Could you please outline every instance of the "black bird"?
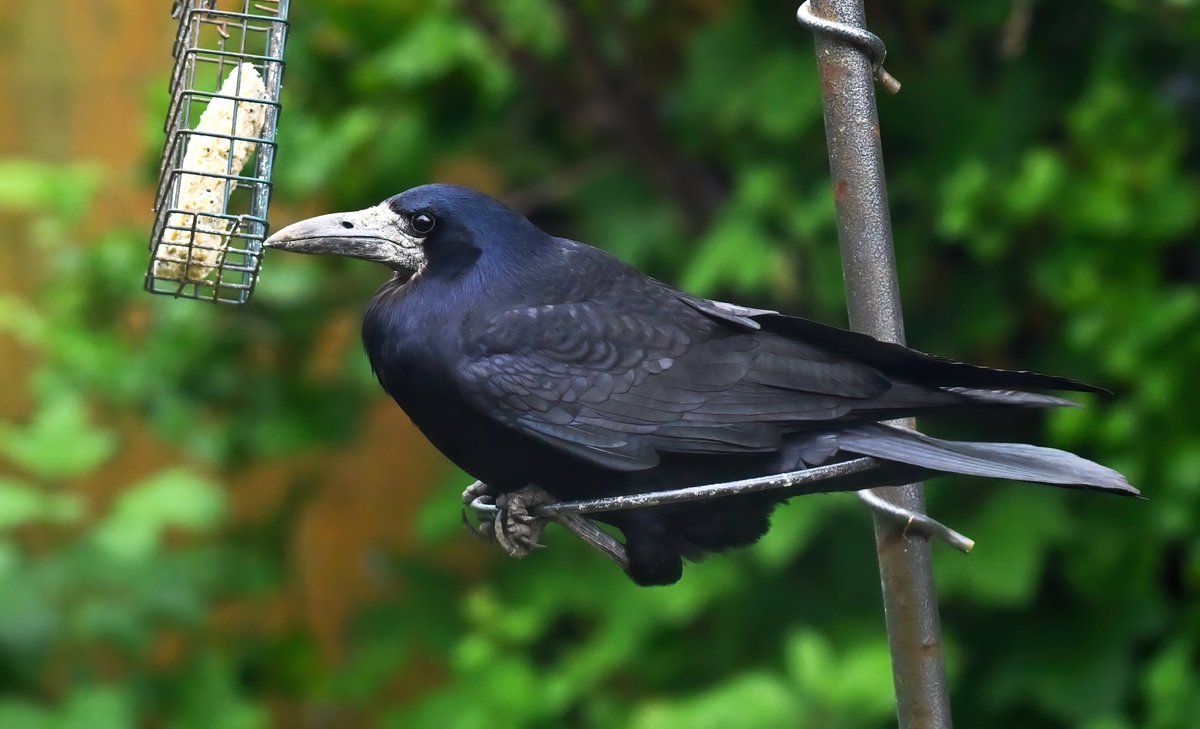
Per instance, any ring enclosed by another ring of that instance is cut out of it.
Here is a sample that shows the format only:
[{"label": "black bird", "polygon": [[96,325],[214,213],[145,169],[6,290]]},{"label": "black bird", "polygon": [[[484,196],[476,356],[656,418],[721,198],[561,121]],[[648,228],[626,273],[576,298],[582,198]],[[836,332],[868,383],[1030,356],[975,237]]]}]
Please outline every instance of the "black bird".
[{"label": "black bird", "polygon": [[[367,307],[361,334],[371,365],[381,385],[443,454],[497,494],[509,494],[535,484],[559,499],[595,498],[770,475],[866,455],[885,464],[864,474],[804,486],[802,492],[848,490],[905,483],[943,471],[1137,495],[1119,473],[1064,451],[1021,444],[951,442],[884,425],[881,420],[957,409],[1060,406],[1074,403],[1028,390],[1101,391],[1071,379],[1028,372],[991,369],[945,359],[809,320],[700,298],[658,282],[596,248],[543,232],[521,215],[475,190],[441,184],[416,187],[365,210],[320,216],[288,226],[266,240],[266,246],[295,252],[342,255],[383,263],[394,272]],[[681,577],[683,559],[751,544],[767,530],[770,510],[793,492],[762,493],[596,516],[622,530],[631,578],[641,585],[670,584]]]}]

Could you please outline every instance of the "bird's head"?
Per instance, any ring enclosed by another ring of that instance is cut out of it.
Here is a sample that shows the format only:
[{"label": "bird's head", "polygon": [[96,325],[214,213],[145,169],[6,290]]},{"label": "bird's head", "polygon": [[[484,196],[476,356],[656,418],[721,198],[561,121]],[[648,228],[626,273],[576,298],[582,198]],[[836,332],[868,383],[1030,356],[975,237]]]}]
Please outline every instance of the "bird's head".
[{"label": "bird's head", "polygon": [[490,240],[526,240],[544,235],[522,216],[482,193],[456,185],[432,184],[413,188],[366,209],[318,216],[286,226],[268,238],[263,245],[269,248],[301,253],[345,256],[382,263],[406,278],[432,267],[445,272],[460,270],[479,258]]}]

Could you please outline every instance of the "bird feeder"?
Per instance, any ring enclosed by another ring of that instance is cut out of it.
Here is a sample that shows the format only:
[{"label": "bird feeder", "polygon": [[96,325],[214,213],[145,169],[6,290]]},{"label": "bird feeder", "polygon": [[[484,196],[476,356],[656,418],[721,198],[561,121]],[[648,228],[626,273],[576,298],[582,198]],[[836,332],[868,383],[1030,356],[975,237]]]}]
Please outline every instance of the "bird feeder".
[{"label": "bird feeder", "polygon": [[174,65],[169,84],[170,101],[164,127],[165,137],[154,204],[155,218],[149,245],[151,254],[144,288],[156,294],[234,304],[246,303],[252,294],[261,265],[262,242],[266,237],[285,42],[288,28],[288,0],[178,0],[172,13],[180,20],[173,47]]}]

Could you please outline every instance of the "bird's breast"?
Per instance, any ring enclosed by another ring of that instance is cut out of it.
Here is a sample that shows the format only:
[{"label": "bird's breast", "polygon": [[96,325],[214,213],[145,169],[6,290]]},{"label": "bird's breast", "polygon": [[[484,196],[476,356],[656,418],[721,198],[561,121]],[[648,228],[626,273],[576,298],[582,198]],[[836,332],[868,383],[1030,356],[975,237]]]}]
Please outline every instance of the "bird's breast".
[{"label": "bird's breast", "polygon": [[470,475],[490,483],[515,479],[511,471],[519,466],[511,459],[498,457],[505,447],[499,444],[511,436],[504,428],[471,407],[463,395],[456,372],[466,356],[466,344],[463,333],[465,318],[470,315],[467,307],[453,305],[452,294],[431,286],[413,287],[414,282],[401,287],[385,287],[370,304],[363,320],[363,343],[373,371],[383,388],[438,450]]}]

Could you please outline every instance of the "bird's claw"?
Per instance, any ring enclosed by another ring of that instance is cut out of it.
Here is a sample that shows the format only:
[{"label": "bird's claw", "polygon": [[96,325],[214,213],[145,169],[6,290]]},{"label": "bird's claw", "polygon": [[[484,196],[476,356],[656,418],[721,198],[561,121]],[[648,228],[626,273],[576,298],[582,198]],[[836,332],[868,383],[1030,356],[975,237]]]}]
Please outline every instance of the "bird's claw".
[{"label": "bird's claw", "polygon": [[463,508],[461,514],[463,526],[466,531],[477,538],[481,541],[488,543],[496,541],[494,527],[494,523],[490,521],[482,521],[477,525],[473,523],[466,508]]},{"label": "bird's claw", "polygon": [[523,558],[533,551],[544,547],[539,540],[549,519],[537,516],[532,513],[536,507],[555,502],[553,497],[543,490],[535,486],[529,486],[519,491],[502,494],[496,498],[497,515],[493,523],[495,540],[508,555],[515,558]]},{"label": "bird's claw", "polygon": [[480,481],[476,481],[464,490],[461,497],[464,507],[470,507],[475,500],[480,497],[494,497],[488,485]]},{"label": "bird's claw", "polygon": [[482,541],[489,543],[497,541],[495,534],[495,526],[494,521],[481,520],[477,526],[468,515],[468,511],[477,500],[493,501],[494,497],[486,483],[476,481],[464,490],[461,497],[463,505],[461,513],[463,525],[466,531]]}]

